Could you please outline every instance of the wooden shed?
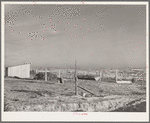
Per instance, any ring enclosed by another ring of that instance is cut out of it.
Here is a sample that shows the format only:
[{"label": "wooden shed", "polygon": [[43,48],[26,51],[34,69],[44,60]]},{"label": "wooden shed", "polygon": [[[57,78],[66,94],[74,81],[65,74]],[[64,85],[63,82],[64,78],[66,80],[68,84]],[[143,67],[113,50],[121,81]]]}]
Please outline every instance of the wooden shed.
[{"label": "wooden shed", "polygon": [[26,78],[30,78],[30,65],[32,64],[22,64],[24,65],[19,65],[10,67],[6,67],[5,70],[5,76],[12,77]]}]

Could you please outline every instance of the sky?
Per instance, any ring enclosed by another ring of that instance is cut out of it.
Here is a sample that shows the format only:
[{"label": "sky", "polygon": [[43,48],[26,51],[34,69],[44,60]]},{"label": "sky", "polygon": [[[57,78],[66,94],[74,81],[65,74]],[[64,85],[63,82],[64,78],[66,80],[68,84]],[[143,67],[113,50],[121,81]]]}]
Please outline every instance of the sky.
[{"label": "sky", "polygon": [[27,63],[31,63],[32,68],[39,67],[56,67],[61,68],[74,67],[76,59],[78,68],[98,68],[96,69],[105,68],[146,68],[146,6],[142,5],[40,5],[36,4],[26,5],[25,4],[19,5],[11,4],[9,5],[5,5],[5,37],[4,41],[5,45],[5,66],[10,66]]}]

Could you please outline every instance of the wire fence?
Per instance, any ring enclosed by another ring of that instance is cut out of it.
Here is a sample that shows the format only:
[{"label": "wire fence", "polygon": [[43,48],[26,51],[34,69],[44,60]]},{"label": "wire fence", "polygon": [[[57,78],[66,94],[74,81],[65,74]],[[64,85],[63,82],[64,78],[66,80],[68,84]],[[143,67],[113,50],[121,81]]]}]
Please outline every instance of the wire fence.
[{"label": "wire fence", "polygon": [[[142,69],[133,69],[119,70],[113,69],[115,70],[105,69],[102,69],[98,70],[77,70],[76,72],[77,76],[82,75],[87,76],[100,77],[100,80],[103,81],[116,81],[116,77],[118,81],[124,81],[134,79],[137,81],[140,80],[144,80],[145,82],[146,78],[146,70]],[[45,74],[45,76],[47,72],[53,73],[53,74],[57,75],[58,78],[63,78],[65,80],[70,80],[70,81],[74,79],[75,75],[75,70],[73,69],[41,69],[43,70],[39,69],[36,69],[35,72],[36,74],[40,72]]]}]

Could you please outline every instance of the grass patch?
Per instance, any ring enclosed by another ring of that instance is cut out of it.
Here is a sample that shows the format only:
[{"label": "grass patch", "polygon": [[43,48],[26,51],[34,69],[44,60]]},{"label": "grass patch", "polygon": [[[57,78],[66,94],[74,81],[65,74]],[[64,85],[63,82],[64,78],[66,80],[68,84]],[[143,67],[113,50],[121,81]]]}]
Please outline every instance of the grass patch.
[{"label": "grass patch", "polygon": [[[97,103],[99,104],[89,104],[89,100],[93,100],[95,102],[94,100],[95,96],[87,95],[90,93],[85,92],[87,96],[83,97],[82,96],[83,90],[79,89],[78,88],[78,92],[79,96],[75,96],[75,84],[72,80],[72,82],[65,82],[64,84],[47,84],[46,82],[40,81],[35,81],[30,80],[26,81],[21,79],[5,78],[4,89],[5,96],[4,101],[4,111],[69,111],[80,110],[76,107],[78,107],[78,102],[80,102],[82,108],[82,103],[84,108],[81,110],[86,111],[98,111],[99,108],[101,112],[102,111],[106,111],[114,106],[110,106],[112,105],[119,105],[124,102],[125,99],[129,97],[134,98],[138,96],[145,97],[146,90],[144,89],[145,85],[138,85],[134,83],[132,84],[120,84],[107,82],[99,81],[92,81],[88,80],[82,81],[77,81],[77,84],[99,96],[100,97],[96,97],[100,99]],[[109,95],[111,96],[120,95],[121,98],[119,99],[120,103],[114,104],[111,103],[108,107],[107,105],[107,101],[108,102],[112,99],[106,99],[99,95],[103,95],[107,97]],[[100,102],[105,100],[106,102],[102,105]],[[50,81],[50,83],[53,83],[53,81]],[[126,96],[126,98],[122,97]],[[99,107],[94,107],[97,106]]]}]

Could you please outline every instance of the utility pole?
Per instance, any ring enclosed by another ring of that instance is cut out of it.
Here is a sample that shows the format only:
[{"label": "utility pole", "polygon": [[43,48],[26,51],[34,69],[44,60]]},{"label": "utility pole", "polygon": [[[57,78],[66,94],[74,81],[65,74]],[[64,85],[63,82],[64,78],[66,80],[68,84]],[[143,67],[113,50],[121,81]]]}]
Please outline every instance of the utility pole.
[{"label": "utility pole", "polygon": [[75,95],[78,95],[77,88],[77,81],[76,68],[76,59],[75,62]]}]

